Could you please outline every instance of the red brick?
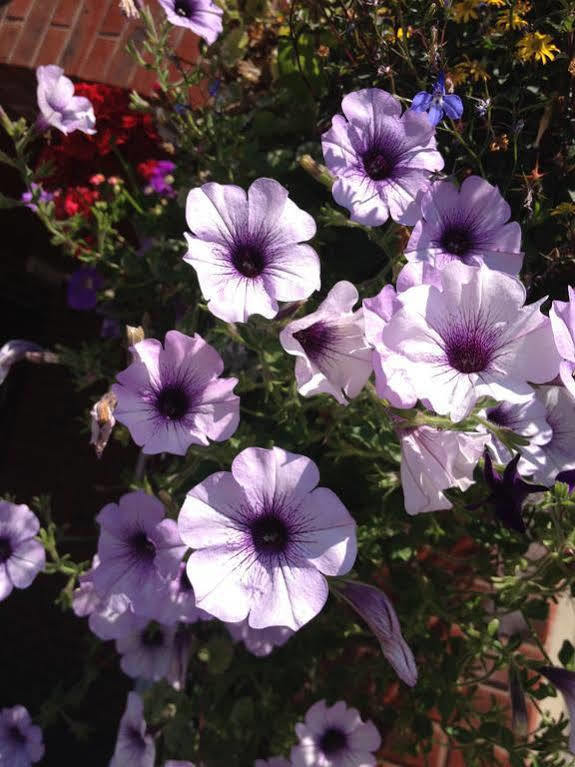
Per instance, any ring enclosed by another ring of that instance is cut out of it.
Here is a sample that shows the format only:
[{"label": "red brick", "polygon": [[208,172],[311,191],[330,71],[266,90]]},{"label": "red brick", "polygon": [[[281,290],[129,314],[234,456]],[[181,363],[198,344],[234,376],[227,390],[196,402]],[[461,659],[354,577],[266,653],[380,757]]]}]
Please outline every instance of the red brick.
[{"label": "red brick", "polygon": [[[450,750],[445,767],[467,767],[464,754],[461,750]],[[509,767],[509,763],[508,752],[503,749],[496,746],[494,750],[494,755],[495,761],[493,767]]]},{"label": "red brick", "polygon": [[106,74],[109,64],[116,51],[117,45],[117,40],[102,38],[97,38],[91,48],[88,56],[81,68],[81,77],[88,80],[96,80],[102,82],[107,82]]},{"label": "red brick", "polygon": [[81,12],[81,8],[83,4],[82,0],[60,0],[59,4],[52,18],[51,23],[53,25],[65,26],[70,27],[74,22],[77,16]]},{"label": "red brick", "polygon": [[8,62],[17,39],[17,37],[21,30],[21,23],[17,22],[12,22],[5,20],[0,26],[0,62]]},{"label": "red brick", "polygon": [[7,15],[9,19],[24,19],[26,16],[33,3],[33,0],[14,0],[10,4],[7,10],[8,14]]},{"label": "red brick", "polygon": [[90,2],[82,6],[81,12],[75,22],[70,37],[63,54],[61,64],[68,74],[83,75],[82,64],[90,52],[95,34],[108,9],[115,0],[98,0],[98,2]]},{"label": "red brick", "polygon": [[37,52],[41,46],[53,12],[59,0],[42,0],[42,2],[34,5],[31,9],[27,17],[22,33],[19,37],[11,57],[11,63],[19,64],[25,66],[30,66],[34,60]]},{"label": "red brick", "polygon": [[141,47],[141,43],[145,36],[145,31],[142,23],[126,23],[122,34],[118,43],[118,47],[114,58],[110,64],[108,71],[107,78],[110,83],[126,87],[128,86],[134,76],[139,65],[126,49],[128,42],[132,42],[137,47]]},{"label": "red brick", "polygon": [[447,755],[447,744],[446,737],[442,731],[438,726],[434,725],[434,734],[432,748],[430,752],[416,756],[405,754],[399,754],[394,750],[393,735],[393,731],[385,742],[381,752],[381,756],[389,762],[405,767],[445,767],[445,763]]},{"label": "red brick", "polygon": [[151,92],[153,87],[157,80],[157,77],[155,72],[142,69],[139,67],[129,87],[139,92],[146,94]]},{"label": "red brick", "polygon": [[114,36],[118,36],[122,33],[129,22],[121,10],[118,3],[113,3],[109,8],[107,13],[100,27],[99,32],[101,34]]},{"label": "red brick", "polygon": [[52,64],[56,64],[60,61],[60,57],[66,43],[70,31],[66,29],[62,29],[50,28],[44,36],[41,47],[38,52],[33,66]]},{"label": "red brick", "polygon": [[177,55],[186,63],[193,63],[197,60],[199,52],[199,38],[195,35],[183,29],[180,39],[175,43],[174,48]]},{"label": "red brick", "polygon": [[505,723],[510,724],[511,720],[510,701],[508,692],[482,684],[480,684],[473,697],[473,707],[476,712],[481,713],[485,713],[491,710],[494,706],[498,706],[503,710],[503,714],[505,718]]}]

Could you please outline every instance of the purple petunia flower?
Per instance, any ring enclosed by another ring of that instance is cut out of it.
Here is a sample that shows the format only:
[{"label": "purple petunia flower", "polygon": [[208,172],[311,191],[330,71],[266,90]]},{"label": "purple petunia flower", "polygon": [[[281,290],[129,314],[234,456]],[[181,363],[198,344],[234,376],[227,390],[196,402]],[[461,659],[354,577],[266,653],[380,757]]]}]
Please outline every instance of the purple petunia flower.
[{"label": "purple petunia flower", "polygon": [[284,645],[294,633],[290,628],[278,626],[273,626],[263,629],[254,629],[250,627],[247,619],[238,623],[226,623],[225,625],[232,638],[236,641],[242,641],[249,652],[258,657],[264,657],[270,654],[274,648]]},{"label": "purple petunia flower", "polygon": [[533,475],[533,480],[547,486],[552,486],[558,473],[575,469],[575,402],[566,389],[560,386],[541,386],[536,389],[536,397],[543,405],[545,409],[545,418],[551,429],[551,439],[542,445],[531,444],[528,450],[522,448],[522,456],[519,466],[519,470],[522,475]]},{"label": "purple petunia flower", "polygon": [[542,666],[537,669],[539,673],[546,677],[563,695],[569,713],[570,725],[570,732],[568,744],[569,751],[575,755],[575,671],[565,669],[560,667]]},{"label": "purple petunia flower", "polygon": [[41,728],[33,724],[28,712],[25,707],[18,705],[11,708],[4,708],[0,710],[0,767],[27,767],[41,760],[45,752]]},{"label": "purple petunia flower", "polygon": [[67,302],[69,307],[76,310],[87,311],[94,309],[96,307],[98,298],[98,291],[104,286],[104,279],[97,269],[90,267],[82,267],[73,273],[69,279],[67,289]]},{"label": "purple petunia flower", "polygon": [[209,445],[209,440],[225,441],[236,431],[239,421],[239,397],[233,393],[237,378],[219,378],[225,365],[218,353],[197,334],[191,337],[172,329],[165,335],[164,347],[157,339],[145,339],[131,347],[136,361],[116,376],[118,383],[111,388],[118,400],[115,412],[116,419],[127,426],[133,439],[147,455],[165,452],[184,455],[191,444]]},{"label": "purple petunia flower", "polygon": [[479,176],[468,176],[459,188],[447,181],[434,183],[421,200],[422,219],[414,227],[405,252],[408,261],[426,261],[441,269],[451,261],[460,261],[469,265],[485,264],[492,269],[515,275],[520,272],[523,260],[521,249],[521,230],[518,222],[508,222],[512,211],[497,189]]},{"label": "purple petunia flower", "polygon": [[327,600],[328,588],[324,575],[340,575],[350,571],[356,556],[356,525],[348,511],[330,489],[317,487],[319,474],[315,463],[308,458],[275,447],[271,449],[248,448],[239,453],[232,463],[231,471],[212,474],[189,492],[178,519],[182,540],[194,550],[188,560],[187,572],[194,589],[198,606],[225,622],[238,622],[248,617],[251,628],[262,629],[271,626],[286,626],[296,631],[319,613]]},{"label": "purple petunia flower", "polygon": [[191,624],[201,620],[212,620],[212,616],[197,607],[194,592],[186,571],[186,564],[181,562],[176,577],[169,581],[166,592],[160,599],[150,601],[146,606],[141,607],[140,612],[149,618],[163,624],[172,625],[179,622]]},{"label": "purple petunia flower", "polygon": [[364,339],[363,314],[362,309],[352,312],[358,298],[358,292],[350,282],[342,281],[336,284],[316,311],[290,323],[280,333],[280,343],[287,352],[297,357],[295,371],[299,393],[305,396],[321,393],[331,394],[341,404],[346,405],[349,399],[356,397],[365,385],[372,371],[371,352]]},{"label": "purple petunia flower", "polygon": [[168,626],[153,622],[149,623],[147,618],[139,619],[139,624],[135,631],[129,635],[120,637],[116,642],[116,648],[121,657],[121,670],[130,677],[153,681],[164,679],[170,680],[170,672],[172,668],[175,648],[176,625]]},{"label": "purple petunia flower", "polygon": [[21,200],[25,205],[26,207],[35,212],[38,210],[37,203],[47,203],[52,201],[54,197],[53,193],[43,189],[41,185],[32,182],[29,191],[25,192],[21,195]]},{"label": "purple petunia flower", "polygon": [[472,434],[456,431],[441,430],[426,425],[415,428],[398,429],[401,448],[400,473],[406,513],[411,515],[453,508],[452,504],[445,495],[443,491],[451,487],[456,487],[463,491],[469,488],[473,483],[473,471],[484,450],[489,435]]},{"label": "purple petunia flower", "polygon": [[147,732],[147,727],[144,716],[142,699],[135,692],[129,692],[126,708],[120,722],[116,745],[109,767],[153,767],[155,760],[156,750],[153,736]]},{"label": "purple petunia flower", "polygon": [[305,241],[315,236],[316,226],[313,218],[289,199],[287,190],[274,180],[261,177],[252,183],[247,193],[238,186],[209,183],[189,191],[186,208],[187,223],[194,235],[185,234],[189,250],[184,259],[196,269],[202,293],[213,315],[229,322],[245,322],[251,314],[259,314],[269,319],[275,317],[278,311],[278,301],[292,301],[304,299],[320,288],[320,266],[317,254]]},{"label": "purple petunia flower", "polygon": [[460,97],[455,94],[446,94],[445,89],[445,76],[441,71],[431,93],[423,92],[419,92],[414,96],[410,109],[416,112],[422,112],[426,113],[432,125],[435,126],[442,120],[445,114],[450,118],[456,120],[460,119],[463,113],[463,105]]},{"label": "purple petunia flower", "polygon": [[433,127],[425,115],[408,110],[401,116],[401,105],[395,97],[381,89],[365,89],[346,95],[341,104],[345,116],[334,115],[331,129],[322,135],[322,147],[327,167],[336,178],[332,191],[335,201],[350,211],[352,220],[370,226],[380,226],[390,217],[403,224],[414,225],[420,217],[419,197],[428,189],[431,172],[442,170],[444,162],[436,147]]},{"label": "purple petunia flower", "polygon": [[4,382],[13,364],[25,359],[28,353],[44,352],[43,348],[37,344],[26,340],[15,339],[7,342],[0,348],[0,385]]},{"label": "purple petunia flower", "polygon": [[402,308],[395,312],[380,334],[381,342],[386,349],[403,359],[402,372],[416,396],[427,401],[436,412],[459,421],[469,414],[478,398],[488,395],[497,401],[522,402],[528,400],[533,391],[529,383],[542,383],[555,379],[559,368],[559,359],[553,343],[550,321],[540,310],[541,301],[523,307],[526,291],[518,279],[484,267],[470,267],[458,262],[451,262],[441,272],[442,291],[431,285],[416,286],[401,294]]},{"label": "purple petunia flower", "polygon": [[296,724],[296,732],[300,743],[291,749],[291,762],[294,767],[309,767],[313,765],[319,767],[366,767],[377,764],[374,755],[381,743],[381,736],[372,721],[363,722],[357,710],[353,708],[348,708],[342,700],[330,707],[326,706],[326,701],[322,700],[314,704],[306,713],[305,722]]},{"label": "purple petunia flower", "polygon": [[380,643],[384,655],[402,681],[412,687],[416,685],[418,674],[413,654],[403,637],[400,625],[391,600],[380,590],[370,585],[356,581],[342,581],[337,584],[335,590],[361,617],[368,625]]},{"label": "purple petunia flower", "polygon": [[6,599],[15,587],[21,589],[29,587],[40,571],[45,567],[45,554],[44,545],[35,539],[40,529],[40,523],[35,514],[25,505],[16,505],[0,499],[0,601]]},{"label": "purple petunia flower", "polygon": [[166,13],[167,18],[172,24],[188,28],[201,37],[209,44],[213,43],[223,30],[222,18],[223,10],[211,0],[159,0]]},{"label": "purple petunia flower", "polygon": [[164,506],[156,499],[140,490],[122,495],[118,504],[110,503],[101,510],[96,519],[101,527],[98,548],[99,564],[92,570],[92,579],[97,592],[104,601],[112,595],[119,595],[130,602],[136,612],[164,594],[169,578],[176,577],[185,548],[181,543],[175,522],[164,518]]},{"label": "purple petunia flower", "polygon": [[39,66],[36,71],[38,84],[37,93],[38,105],[41,111],[40,128],[44,129],[51,125],[66,134],[78,130],[88,134],[95,134],[95,114],[91,103],[87,98],[74,95],[74,83],[64,75],[64,69],[54,65],[48,66]]},{"label": "purple petunia flower", "polygon": [[568,285],[568,295],[570,299],[566,302],[554,300],[549,313],[555,342],[558,352],[562,359],[559,370],[559,374],[564,385],[575,399],[575,380],[574,376],[575,370],[575,289]]}]

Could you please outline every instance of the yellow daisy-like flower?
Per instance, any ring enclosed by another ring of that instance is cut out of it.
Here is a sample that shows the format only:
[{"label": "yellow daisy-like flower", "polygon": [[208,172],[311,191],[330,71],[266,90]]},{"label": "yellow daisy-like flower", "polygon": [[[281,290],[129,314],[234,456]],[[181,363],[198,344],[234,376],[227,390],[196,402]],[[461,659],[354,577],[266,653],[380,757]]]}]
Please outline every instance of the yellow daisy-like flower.
[{"label": "yellow daisy-like flower", "polygon": [[456,86],[464,82],[469,78],[473,79],[474,82],[478,82],[479,80],[486,81],[491,77],[478,60],[470,60],[470,59],[466,57],[466,60],[458,63],[450,73],[450,77],[454,85]]},{"label": "yellow daisy-like flower", "polygon": [[451,10],[452,16],[457,23],[468,22],[469,20],[478,18],[477,7],[479,3],[478,0],[461,0],[453,5]]},{"label": "yellow daisy-like flower", "polygon": [[521,60],[526,61],[533,59],[540,61],[542,64],[546,64],[547,60],[552,61],[555,57],[555,53],[559,53],[559,48],[553,44],[552,39],[550,35],[537,32],[529,33],[523,36],[517,45],[518,50],[517,55]]},{"label": "yellow daisy-like flower", "polygon": [[497,29],[504,31],[516,30],[528,26],[528,22],[523,18],[522,13],[527,12],[520,10],[518,6],[500,13],[496,22]]},{"label": "yellow daisy-like flower", "polygon": [[505,7],[506,3],[505,4],[505,0],[485,0],[486,4],[492,6],[501,7]]}]

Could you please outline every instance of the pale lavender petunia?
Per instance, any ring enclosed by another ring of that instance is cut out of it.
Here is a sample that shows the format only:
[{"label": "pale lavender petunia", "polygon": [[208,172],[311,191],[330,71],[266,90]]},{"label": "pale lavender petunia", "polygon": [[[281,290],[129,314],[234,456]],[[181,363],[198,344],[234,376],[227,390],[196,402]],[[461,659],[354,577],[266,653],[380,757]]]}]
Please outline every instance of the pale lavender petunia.
[{"label": "pale lavender petunia", "polygon": [[549,314],[556,346],[562,360],[560,365],[559,374],[564,385],[573,397],[575,398],[575,289],[568,285],[568,301],[553,301]]},{"label": "pale lavender petunia", "polygon": [[45,553],[44,546],[36,538],[40,528],[39,520],[33,512],[24,504],[18,505],[0,499],[0,601],[6,599],[14,588],[23,589],[28,588],[45,565]]},{"label": "pale lavender petunia", "polygon": [[452,504],[445,495],[443,491],[451,487],[456,487],[463,491],[469,488],[473,483],[473,472],[489,438],[487,434],[471,434],[464,432],[437,429],[426,425],[413,428],[398,428],[401,450],[400,474],[406,512],[411,515],[453,508]]},{"label": "pale lavender petunia", "polygon": [[135,491],[122,496],[118,504],[110,503],[101,510],[97,518],[100,528],[98,548],[99,563],[92,572],[93,583],[98,593],[104,601],[112,595],[118,595],[128,600],[135,611],[161,596],[165,592],[168,580],[177,575],[185,547],[181,543],[175,522],[164,518],[164,507],[157,499],[141,491]]},{"label": "pale lavender petunia", "polygon": [[444,160],[436,148],[435,132],[426,115],[407,110],[402,114],[401,104],[395,97],[383,90],[373,88],[356,91],[345,96],[342,102],[342,110],[345,116],[334,115],[331,129],[322,135],[322,147],[327,167],[336,178],[332,191],[334,201],[351,211],[351,219],[368,226],[380,226],[390,217],[403,224],[414,225],[420,217],[420,197],[428,189],[431,173],[443,169]]},{"label": "pale lavender petunia", "polygon": [[165,335],[164,347],[157,339],[146,339],[135,344],[132,348],[135,360],[127,369],[117,374],[117,383],[111,389],[117,398],[115,417],[128,428],[135,442],[148,454],[167,452],[184,455],[191,444],[208,445],[210,440],[225,441],[235,432],[239,422],[239,397],[233,393],[237,378],[220,378],[224,365],[220,355],[197,334],[191,337],[172,329]]},{"label": "pale lavender petunia", "polygon": [[78,130],[88,134],[95,134],[95,117],[92,104],[87,98],[74,95],[74,83],[64,75],[64,69],[54,65],[39,66],[36,71],[38,84],[37,91],[38,105],[41,111],[40,128],[54,127],[66,134]]},{"label": "pale lavender petunia", "polygon": [[295,369],[298,391],[304,396],[322,393],[330,394],[341,404],[345,405],[360,393],[372,373],[371,351],[365,340],[363,314],[361,309],[354,312],[353,308],[358,300],[358,292],[350,282],[342,281],[335,284],[316,311],[290,323],[280,333],[280,343],[287,352],[297,357]]},{"label": "pale lavender petunia", "polygon": [[263,629],[255,629],[250,627],[247,619],[237,623],[226,623],[225,625],[231,636],[236,641],[242,641],[248,651],[254,655],[260,657],[268,656],[277,647],[284,645],[294,633],[290,628],[278,626],[273,626]]},{"label": "pale lavender petunia", "polygon": [[194,550],[188,560],[187,571],[195,592],[198,606],[225,622],[239,622],[247,617],[252,628],[260,629],[278,625],[297,630],[319,613],[327,600],[328,588],[325,575],[340,575],[349,571],[356,557],[356,525],[350,514],[335,494],[327,488],[318,488],[319,474],[315,463],[308,458],[275,447],[271,449],[248,448],[239,453],[232,463],[231,472],[219,472],[210,476],[189,492],[178,519],[182,540]]},{"label": "pale lavender petunia", "polygon": [[329,708],[322,699],[315,704],[306,712],[305,723],[296,723],[296,732],[300,743],[291,749],[291,762],[294,767],[368,767],[377,763],[374,755],[381,743],[381,736],[372,721],[364,722],[356,709],[348,707],[343,701],[339,701]]},{"label": "pale lavender petunia", "polygon": [[120,637],[116,642],[116,649],[122,657],[120,663],[122,671],[132,678],[138,678],[154,682],[164,679],[169,679],[175,650],[176,625],[168,626],[156,623],[149,623],[146,618],[139,618],[136,630],[129,635]]},{"label": "pale lavender petunia", "polygon": [[208,44],[212,44],[222,32],[223,28],[222,20],[223,12],[221,8],[211,0],[159,0],[166,13],[168,20],[175,25],[187,28],[205,40]]},{"label": "pale lavender petunia", "polygon": [[545,419],[551,429],[551,438],[545,444],[531,444],[528,449],[522,449],[522,457],[518,467],[520,474],[527,476],[532,475],[535,482],[551,487],[559,473],[575,469],[575,401],[563,386],[541,386],[536,389],[536,396],[545,408]]},{"label": "pale lavender petunia", "polygon": [[287,190],[273,179],[261,178],[252,183],[247,193],[239,186],[209,183],[189,191],[186,208],[186,219],[193,236],[186,233],[188,252],[184,259],[196,269],[201,289],[210,310],[216,317],[229,322],[245,322],[251,314],[259,314],[269,319],[275,317],[279,309],[278,301],[292,301],[304,299],[320,288],[320,267],[318,255],[306,242],[314,236],[316,228],[313,218],[289,199]]},{"label": "pale lavender petunia", "polygon": [[405,251],[407,260],[428,262],[440,269],[453,261],[477,266],[483,263],[492,269],[515,275],[520,272],[524,255],[521,251],[521,230],[518,222],[508,222],[512,211],[497,188],[478,176],[468,176],[459,188],[449,181],[435,182],[421,200],[422,217],[415,225]]},{"label": "pale lavender petunia", "polygon": [[191,624],[201,620],[212,620],[212,616],[197,607],[194,592],[186,571],[186,562],[181,562],[178,573],[167,585],[166,593],[160,598],[151,601],[146,605],[140,607],[140,613],[155,621],[168,625],[172,625],[179,622]]},{"label": "pale lavender petunia", "polygon": [[126,708],[120,722],[115,750],[109,767],[153,767],[155,760],[156,750],[153,736],[148,732],[144,715],[142,699],[135,692],[129,692]]},{"label": "pale lavender petunia", "polygon": [[525,289],[518,279],[485,267],[472,267],[454,261],[441,271],[442,291],[431,285],[416,286],[404,292],[401,297],[402,306],[382,329],[380,339],[385,349],[403,359],[402,371],[415,396],[426,400],[437,413],[450,416],[456,422],[468,416],[479,397],[488,396],[498,401],[521,402],[528,400],[533,391],[529,383],[544,383],[555,379],[559,368],[559,358],[553,342],[549,319],[539,311],[543,300],[524,307]]},{"label": "pale lavender petunia", "polygon": [[0,767],[28,767],[42,759],[45,750],[41,728],[33,724],[27,709],[20,705],[9,708],[0,709]]}]

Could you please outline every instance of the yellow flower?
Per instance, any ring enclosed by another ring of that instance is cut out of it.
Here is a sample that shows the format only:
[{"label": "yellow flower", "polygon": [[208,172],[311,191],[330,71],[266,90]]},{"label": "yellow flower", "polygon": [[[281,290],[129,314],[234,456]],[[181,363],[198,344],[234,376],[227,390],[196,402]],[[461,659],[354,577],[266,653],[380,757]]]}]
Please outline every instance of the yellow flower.
[{"label": "yellow flower", "polygon": [[521,15],[529,10],[529,6],[527,6],[526,10],[521,10],[518,5],[515,8],[506,10],[498,15],[496,26],[499,30],[507,31],[520,29],[528,26],[528,22]]},{"label": "yellow flower", "polygon": [[485,0],[486,4],[488,5],[500,7],[505,7],[505,0]]},{"label": "yellow flower", "polygon": [[471,60],[465,56],[465,61],[458,63],[450,73],[450,77],[454,85],[456,86],[464,82],[469,78],[472,78],[474,82],[481,80],[486,81],[491,77],[477,60]]},{"label": "yellow flower", "polygon": [[452,8],[452,16],[457,23],[466,22],[472,19],[477,19],[478,15],[476,9],[479,3],[478,0],[460,0],[460,2],[455,3]]},{"label": "yellow flower", "polygon": [[521,60],[526,61],[533,59],[538,60],[543,64],[547,63],[546,58],[550,61],[554,60],[556,52],[559,52],[559,48],[552,43],[552,39],[549,35],[538,32],[530,33],[523,36],[517,45],[518,49],[517,54]]}]

